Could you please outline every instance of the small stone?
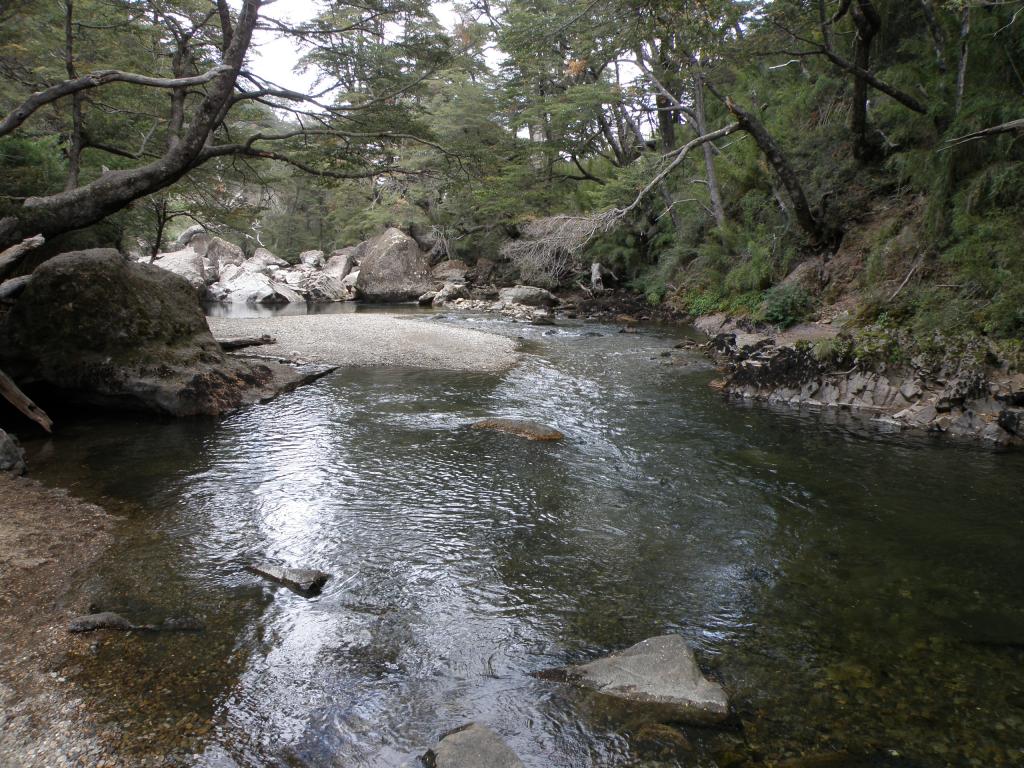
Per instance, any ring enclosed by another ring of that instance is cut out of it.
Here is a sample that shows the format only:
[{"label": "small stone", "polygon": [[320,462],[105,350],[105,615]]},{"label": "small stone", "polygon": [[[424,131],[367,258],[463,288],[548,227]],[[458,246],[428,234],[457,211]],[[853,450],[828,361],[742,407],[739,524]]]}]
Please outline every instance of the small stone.
[{"label": "small stone", "polygon": [[470,426],[474,429],[485,429],[503,432],[536,441],[558,441],[564,439],[564,434],[557,430],[539,423],[523,419],[507,418],[490,418],[476,422]]},{"label": "small stone", "polygon": [[259,564],[246,567],[250,572],[281,584],[304,596],[309,597],[317,595],[330,577],[329,575],[318,570],[281,567],[268,564]]}]

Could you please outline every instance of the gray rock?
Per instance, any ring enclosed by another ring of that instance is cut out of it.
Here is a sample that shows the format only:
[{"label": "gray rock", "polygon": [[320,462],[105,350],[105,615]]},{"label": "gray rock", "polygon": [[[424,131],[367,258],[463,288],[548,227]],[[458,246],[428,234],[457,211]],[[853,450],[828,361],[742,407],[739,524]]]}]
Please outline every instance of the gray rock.
[{"label": "gray rock", "polygon": [[0,366],[22,384],[44,383],[58,390],[69,401],[106,407],[157,412],[172,416],[218,415],[252,402],[267,399],[300,377],[283,366],[255,364],[226,356],[211,334],[194,290],[185,280],[155,266],[129,261],[110,248],[65,253],[40,264],[21,298],[0,323]]},{"label": "gray rock", "polygon": [[342,280],[321,271],[314,271],[307,273],[300,289],[305,293],[309,301],[317,303],[327,303],[347,300],[348,294]]},{"label": "gray rock", "polygon": [[499,293],[499,300],[507,304],[520,304],[533,307],[548,306],[556,306],[559,302],[557,298],[548,291],[542,288],[531,286],[518,285],[514,287],[502,289]]},{"label": "gray rock", "polygon": [[692,650],[681,636],[665,635],[644,640],[620,653],[569,669],[570,678],[598,692],[631,701],[671,706],[681,718],[694,723],[718,723],[728,718],[729,701],[724,689],[718,684],[705,678],[698,667]]},{"label": "gray rock", "polygon": [[208,237],[206,229],[202,224],[194,224],[182,232],[174,243],[173,248],[174,251],[179,251],[191,246],[195,251],[201,255],[205,255],[205,250],[208,246]]},{"label": "gray rock", "polygon": [[558,441],[564,438],[563,433],[550,427],[530,420],[509,418],[490,418],[476,422],[470,426],[475,429],[485,429],[503,432],[536,441]]},{"label": "gray rock", "polygon": [[325,262],[325,260],[323,251],[317,250],[311,250],[300,253],[299,258],[299,262],[304,265],[317,269],[323,269]]},{"label": "gray rock", "polygon": [[431,301],[432,305],[437,307],[442,306],[448,302],[458,299],[468,299],[470,295],[469,289],[465,284],[453,283],[448,282],[434,296]]},{"label": "gray rock", "polygon": [[434,299],[438,293],[437,291],[429,291],[418,297],[417,302],[420,306],[428,306],[432,305]]},{"label": "gray rock", "polygon": [[241,248],[218,237],[211,238],[205,254],[208,259],[216,266],[219,271],[229,265],[240,266],[245,260],[245,256]]},{"label": "gray rock", "polygon": [[447,282],[465,282],[469,268],[462,260],[447,260],[436,265],[431,272],[433,278],[438,281]]},{"label": "gray rock", "polygon": [[179,251],[163,254],[152,263],[156,266],[183,278],[202,295],[206,289],[208,281],[203,257],[189,247]]},{"label": "gray rock", "polygon": [[330,575],[317,570],[280,567],[269,564],[260,564],[247,567],[250,572],[281,584],[305,596],[316,596],[330,577]]},{"label": "gray rock", "polygon": [[489,728],[473,723],[446,734],[440,741],[424,758],[425,762],[435,768],[523,768],[523,764],[516,755],[495,732]]},{"label": "gray rock", "polygon": [[899,392],[906,401],[911,402],[915,401],[922,395],[922,391],[919,385],[915,382],[911,381],[907,381],[900,387]]},{"label": "gray rock", "polygon": [[360,273],[361,272],[357,269],[350,272],[346,277],[342,279],[342,285],[345,290],[347,299],[354,300],[357,296],[357,285]]},{"label": "gray rock", "polygon": [[0,471],[12,473],[16,475],[21,475],[25,473],[26,469],[26,465],[24,459],[24,452],[18,441],[15,437],[0,429]]},{"label": "gray rock", "polygon": [[261,273],[243,272],[227,281],[219,283],[218,290],[213,292],[219,300],[229,303],[243,303],[263,305],[272,305],[303,302],[305,298],[285,283],[276,281]]},{"label": "gray rock", "polygon": [[433,287],[428,259],[420,250],[415,240],[397,229],[392,228],[368,242],[362,259],[356,285],[357,294],[365,301],[387,303],[413,301]]},{"label": "gray rock", "polygon": [[348,247],[333,252],[323,268],[324,273],[339,280],[343,280],[351,272],[355,265],[354,248]]}]

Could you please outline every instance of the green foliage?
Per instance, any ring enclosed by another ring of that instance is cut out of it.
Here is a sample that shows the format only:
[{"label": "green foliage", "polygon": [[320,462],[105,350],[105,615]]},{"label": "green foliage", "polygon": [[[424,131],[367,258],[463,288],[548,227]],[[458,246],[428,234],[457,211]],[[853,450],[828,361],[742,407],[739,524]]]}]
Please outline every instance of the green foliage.
[{"label": "green foliage", "polygon": [[774,287],[766,292],[760,316],[765,321],[784,329],[803,321],[808,318],[813,308],[813,303],[812,299],[805,289],[797,285],[783,284]]}]

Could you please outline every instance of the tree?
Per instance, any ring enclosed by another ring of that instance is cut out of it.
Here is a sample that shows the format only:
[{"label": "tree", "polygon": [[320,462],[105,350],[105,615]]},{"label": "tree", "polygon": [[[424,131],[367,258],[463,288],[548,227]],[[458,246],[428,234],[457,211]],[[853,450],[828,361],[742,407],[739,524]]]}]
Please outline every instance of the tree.
[{"label": "tree", "polygon": [[[63,5],[64,78],[54,79],[51,74],[32,93],[20,95],[0,120],[0,141],[11,141],[32,120],[70,106],[70,141],[66,142],[68,174],[64,189],[27,197],[0,210],[0,250],[36,234],[48,238],[98,222],[143,197],[161,191],[207,163],[234,158],[276,161],[319,176],[341,179],[370,178],[400,172],[388,147],[402,141],[427,141],[421,126],[408,119],[402,97],[428,78],[448,52],[447,40],[420,22],[430,12],[424,3],[398,3],[382,0],[350,6],[333,6],[312,23],[292,27],[260,14],[270,0],[244,0],[236,14],[225,1],[180,0],[171,4],[149,0],[94,0]],[[310,46],[309,62],[322,68],[327,83],[319,94],[298,94],[260,79],[244,67],[254,32],[261,27],[292,36]],[[153,52],[146,69],[102,68],[80,75],[75,36],[96,26],[116,26],[120,35],[133,34],[150,40]],[[95,138],[91,125],[109,121],[125,127],[137,124],[141,113],[153,122],[137,149]],[[91,148],[128,162],[112,169],[102,165],[93,178],[83,178],[83,152]],[[287,129],[265,129],[269,110],[287,110],[291,120]],[[91,20],[104,13],[111,23],[102,25],[75,20],[87,8]],[[401,26],[393,41],[385,39],[383,32],[392,23]]]}]

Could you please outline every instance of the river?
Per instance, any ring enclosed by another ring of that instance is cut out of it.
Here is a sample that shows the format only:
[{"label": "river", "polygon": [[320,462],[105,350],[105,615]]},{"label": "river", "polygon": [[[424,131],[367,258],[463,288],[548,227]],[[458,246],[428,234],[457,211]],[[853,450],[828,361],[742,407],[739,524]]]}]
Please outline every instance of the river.
[{"label": "river", "polygon": [[[477,315],[428,319],[522,337],[523,362],[505,375],[390,369],[343,370],[269,403],[243,410],[220,422],[84,417],[52,439],[28,444],[33,476],[104,504],[121,518],[115,544],[84,590],[95,605],[141,620],[186,615],[206,618],[205,633],[98,635],[92,652],[69,660],[68,677],[127,756],[166,755],[171,764],[210,766],[400,766],[452,728],[474,720],[497,730],[528,766],[752,766],[838,752],[849,756],[829,766],[1007,766],[1024,764],[1024,458],[885,434],[855,421],[727,403],[707,385],[715,374],[697,357],[667,356],[683,332],[654,326],[634,335],[587,323],[545,329]],[[681,729],[686,740],[644,727],[644,716],[529,673],[596,657],[668,631],[687,637],[709,675],[721,680],[733,698],[737,722],[724,729]],[[333,573],[321,596],[308,600],[244,572],[245,564],[266,560]],[[561,444],[540,444],[464,427],[485,415],[523,416],[556,426],[567,435]]]}]

